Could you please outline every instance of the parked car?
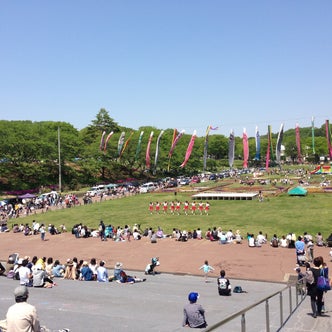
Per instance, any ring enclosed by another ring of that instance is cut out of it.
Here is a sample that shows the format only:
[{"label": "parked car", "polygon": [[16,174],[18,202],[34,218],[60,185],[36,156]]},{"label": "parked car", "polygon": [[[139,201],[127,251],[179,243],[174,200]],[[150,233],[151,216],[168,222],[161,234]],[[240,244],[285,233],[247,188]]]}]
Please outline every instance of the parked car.
[{"label": "parked car", "polygon": [[98,196],[107,191],[107,190],[104,185],[98,185],[93,187],[92,187],[88,190],[86,194],[89,196],[94,197],[94,196]]},{"label": "parked car", "polygon": [[157,185],[156,184],[152,182],[147,182],[149,183],[146,183],[140,186],[140,193],[147,193],[153,191],[157,188]]}]

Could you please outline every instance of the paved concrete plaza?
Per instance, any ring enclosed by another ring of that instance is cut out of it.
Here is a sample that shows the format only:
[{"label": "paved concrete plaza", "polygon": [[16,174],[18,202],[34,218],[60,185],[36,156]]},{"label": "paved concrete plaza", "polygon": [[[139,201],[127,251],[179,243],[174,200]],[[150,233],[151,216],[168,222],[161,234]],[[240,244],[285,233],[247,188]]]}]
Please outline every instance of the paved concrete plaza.
[{"label": "paved concrete plaza", "polygon": [[[239,285],[248,293],[234,294],[230,297],[222,297],[217,294],[216,278],[210,278],[208,284],[204,282],[203,277],[166,274],[161,274],[153,276],[147,276],[147,281],[135,284],[119,284],[115,282],[105,283],[62,280],[56,280],[58,285],[51,289],[42,289],[30,288],[29,303],[36,306],[42,325],[46,326],[52,331],[56,331],[62,328],[69,328],[72,332],[99,331],[182,331],[183,306],[187,301],[188,292],[197,291],[200,295],[199,301],[206,310],[206,317],[208,324],[212,325],[232,314],[284,288],[286,284],[276,283],[231,280],[233,287]],[[0,277],[0,318],[4,318],[8,307],[14,303],[13,291],[19,282]],[[265,305],[264,303],[246,315],[247,331],[265,331]],[[280,322],[279,309],[279,296],[269,302],[270,312],[271,330],[276,331]],[[227,325],[227,332],[240,331],[240,317]],[[284,317],[289,311],[287,292],[284,296]],[[137,277],[145,277],[140,271]]]}]

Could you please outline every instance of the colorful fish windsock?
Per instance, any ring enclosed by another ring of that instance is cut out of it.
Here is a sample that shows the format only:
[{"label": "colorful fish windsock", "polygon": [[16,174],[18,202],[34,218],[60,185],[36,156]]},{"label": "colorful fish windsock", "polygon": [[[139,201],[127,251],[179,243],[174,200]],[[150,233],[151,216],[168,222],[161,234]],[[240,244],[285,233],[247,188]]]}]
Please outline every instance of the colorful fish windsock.
[{"label": "colorful fish windsock", "polygon": [[146,153],[146,168],[149,169],[150,169],[150,149],[153,136],[153,130],[150,134],[147,146]]},{"label": "colorful fish windsock", "polygon": [[196,134],[196,130],[194,130],[193,134],[187,148],[186,155],[185,153],[185,158],[183,162],[180,166],[181,168],[185,167],[185,166],[187,163],[189,159],[194,145],[195,139],[197,137]]}]

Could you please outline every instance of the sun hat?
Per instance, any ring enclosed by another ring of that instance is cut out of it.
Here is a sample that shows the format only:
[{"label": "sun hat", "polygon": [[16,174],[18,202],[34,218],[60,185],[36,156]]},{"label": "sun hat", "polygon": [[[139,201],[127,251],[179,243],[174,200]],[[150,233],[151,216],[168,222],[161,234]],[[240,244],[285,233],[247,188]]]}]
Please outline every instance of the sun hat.
[{"label": "sun hat", "polygon": [[115,265],[115,269],[120,269],[121,268],[123,264],[121,262],[117,262]]},{"label": "sun hat", "polygon": [[199,297],[199,294],[196,292],[191,292],[190,294],[189,292],[188,299],[190,302],[196,302]]}]

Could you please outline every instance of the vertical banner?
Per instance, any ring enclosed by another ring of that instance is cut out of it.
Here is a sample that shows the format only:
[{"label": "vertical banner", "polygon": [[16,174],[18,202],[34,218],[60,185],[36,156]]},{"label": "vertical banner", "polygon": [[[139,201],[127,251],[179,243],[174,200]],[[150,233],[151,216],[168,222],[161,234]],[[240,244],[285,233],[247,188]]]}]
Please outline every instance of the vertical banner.
[{"label": "vertical banner", "polygon": [[249,151],[248,138],[246,131],[246,128],[244,128],[243,133],[243,168],[248,168]]},{"label": "vertical banner", "polygon": [[119,138],[118,143],[118,155],[120,156],[124,142],[125,134],[125,132],[122,132]]},{"label": "vertical banner", "polygon": [[282,123],[279,130],[276,146],[276,161],[279,165],[280,164],[281,158],[281,148],[283,137],[284,124]]},{"label": "vertical banner", "polygon": [[268,171],[269,167],[270,158],[271,142],[271,127],[272,126],[268,125],[268,144],[266,156],[266,171]]},{"label": "vertical banner", "polygon": [[190,157],[194,144],[195,140],[197,136],[196,135],[196,130],[194,130],[193,134],[189,143],[187,149],[185,156],[185,158],[183,162],[180,166],[181,168],[185,167],[185,166],[187,163]]},{"label": "vertical banner", "polygon": [[257,126],[256,125],[255,136],[255,140],[256,152],[255,157],[254,159],[259,161],[260,159],[260,136],[259,131]]},{"label": "vertical banner", "polygon": [[295,128],[296,136],[297,153],[298,155],[298,163],[302,163],[303,161],[302,159],[301,148],[300,133],[300,129],[298,124],[296,124],[296,130]]},{"label": "vertical banner", "polygon": [[162,130],[159,135],[157,139],[156,148],[155,156],[154,167],[154,175],[156,172],[158,159],[159,155],[159,151],[161,136],[163,135],[164,131],[165,130]]},{"label": "vertical banner", "polygon": [[139,136],[138,142],[136,150],[135,159],[135,161],[137,161],[141,150],[141,145],[142,139],[144,132],[145,131],[141,131],[140,135]]},{"label": "vertical banner", "polygon": [[332,158],[332,151],[331,140],[331,136],[329,120],[326,120],[325,126],[326,130],[326,135],[328,150],[328,154],[331,162]]},{"label": "vertical banner", "polygon": [[315,132],[314,123],[314,117],[312,117],[311,122],[312,138],[312,150],[313,154],[317,153],[315,151],[315,134],[314,130]]},{"label": "vertical banner", "polygon": [[229,163],[230,168],[234,167],[233,166],[234,161],[235,145],[235,139],[234,132],[235,131],[231,130],[229,138],[229,149],[228,153]]},{"label": "vertical banner", "polygon": [[150,169],[150,149],[153,136],[154,132],[152,131],[150,134],[147,146],[146,153],[146,169]]}]

